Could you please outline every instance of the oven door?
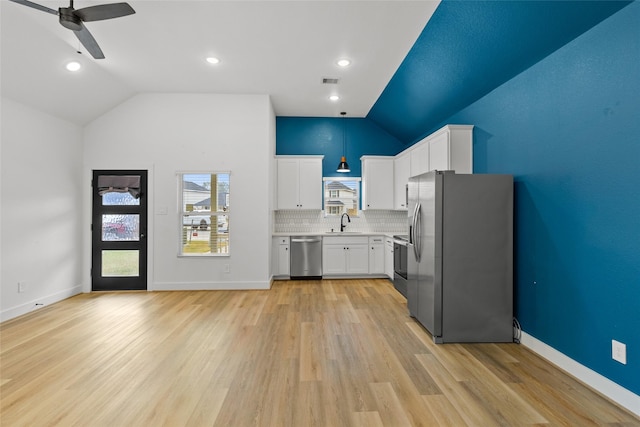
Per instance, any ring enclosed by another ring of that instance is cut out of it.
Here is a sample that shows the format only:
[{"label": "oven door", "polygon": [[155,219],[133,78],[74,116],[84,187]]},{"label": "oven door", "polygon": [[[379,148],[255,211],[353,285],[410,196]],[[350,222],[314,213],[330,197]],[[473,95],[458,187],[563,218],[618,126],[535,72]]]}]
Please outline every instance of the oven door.
[{"label": "oven door", "polygon": [[407,255],[408,255],[406,242],[394,241],[394,286],[403,296],[407,297]]}]

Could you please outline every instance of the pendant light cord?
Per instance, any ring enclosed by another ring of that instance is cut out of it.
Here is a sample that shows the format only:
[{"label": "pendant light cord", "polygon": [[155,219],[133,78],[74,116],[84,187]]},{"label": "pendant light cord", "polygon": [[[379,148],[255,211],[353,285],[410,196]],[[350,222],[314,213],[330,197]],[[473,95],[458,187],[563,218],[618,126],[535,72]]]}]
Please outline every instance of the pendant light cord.
[{"label": "pendant light cord", "polygon": [[345,119],[346,115],[346,112],[341,112],[340,115],[341,113],[343,124],[342,126],[343,130],[343,156],[346,160],[346,123]]},{"label": "pendant light cord", "polygon": [[350,172],[350,169],[346,160],[346,123],[344,119],[346,112],[342,112],[339,114],[341,114],[343,118],[343,122],[342,126],[343,130],[343,154],[340,162],[337,169],[337,172],[343,173]]}]

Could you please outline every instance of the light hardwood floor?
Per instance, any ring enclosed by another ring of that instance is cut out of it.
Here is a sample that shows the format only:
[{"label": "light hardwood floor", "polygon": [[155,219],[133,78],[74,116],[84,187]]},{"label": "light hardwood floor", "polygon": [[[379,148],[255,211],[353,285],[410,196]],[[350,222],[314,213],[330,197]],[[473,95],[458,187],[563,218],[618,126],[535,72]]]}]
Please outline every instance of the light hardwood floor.
[{"label": "light hardwood floor", "polygon": [[430,335],[407,315],[406,300],[385,280],[328,280],[320,281],[277,281],[269,291],[220,291],[83,294],[1,324],[0,382],[1,386],[1,426],[367,426],[639,426],[640,420],[619,408],[521,346],[514,344],[433,344]]}]

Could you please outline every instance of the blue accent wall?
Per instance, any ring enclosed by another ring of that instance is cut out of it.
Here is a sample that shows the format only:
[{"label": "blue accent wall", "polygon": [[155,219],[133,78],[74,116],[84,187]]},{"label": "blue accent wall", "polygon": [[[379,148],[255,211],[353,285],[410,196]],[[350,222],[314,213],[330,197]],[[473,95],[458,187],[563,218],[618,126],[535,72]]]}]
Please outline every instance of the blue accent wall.
[{"label": "blue accent wall", "polygon": [[529,1],[525,0],[505,1],[474,1],[443,0],[438,7],[409,53],[367,116],[405,143],[413,143],[428,135],[426,131],[456,112],[469,105],[567,43],[628,4],[628,1],[574,1]]},{"label": "blue accent wall", "polygon": [[[394,155],[406,148],[399,141],[371,121],[363,118],[320,118],[298,117],[276,117],[276,155],[324,155],[323,164],[323,176],[327,177],[336,176],[361,176],[361,167],[360,156],[365,155]],[[336,170],[343,152],[343,136],[346,136],[346,157],[351,170],[351,173],[338,173]]]},{"label": "blue accent wall", "polygon": [[[516,314],[526,332],[631,391],[640,395],[640,2],[636,1],[473,104],[438,124],[431,131],[446,123],[470,123],[475,125],[474,165],[476,173],[505,173],[514,175],[516,206]],[[623,365],[611,359],[611,339],[627,344],[627,364]]]}]

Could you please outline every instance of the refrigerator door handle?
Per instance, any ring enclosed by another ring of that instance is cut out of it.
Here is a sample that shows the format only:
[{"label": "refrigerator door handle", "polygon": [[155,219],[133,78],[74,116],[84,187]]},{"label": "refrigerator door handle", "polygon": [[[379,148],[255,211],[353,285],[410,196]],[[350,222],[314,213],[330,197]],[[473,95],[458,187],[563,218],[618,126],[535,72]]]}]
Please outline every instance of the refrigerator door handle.
[{"label": "refrigerator door handle", "polygon": [[411,218],[412,222],[410,226],[409,233],[409,243],[414,244],[415,244],[415,238],[416,212],[418,207],[417,203],[414,208],[413,215]]},{"label": "refrigerator door handle", "polygon": [[414,215],[414,224],[415,222],[414,231],[414,253],[417,261],[420,262],[422,249],[421,246],[421,222],[422,224],[421,215],[421,205],[419,202],[416,206],[416,211]]}]

